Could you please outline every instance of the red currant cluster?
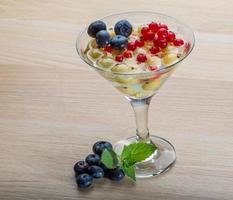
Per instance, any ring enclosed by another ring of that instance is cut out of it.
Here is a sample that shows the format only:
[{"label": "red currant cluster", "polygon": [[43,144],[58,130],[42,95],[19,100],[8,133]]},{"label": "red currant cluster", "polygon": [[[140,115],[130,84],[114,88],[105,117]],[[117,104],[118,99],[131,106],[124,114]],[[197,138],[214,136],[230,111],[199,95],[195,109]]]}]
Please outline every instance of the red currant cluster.
[{"label": "red currant cluster", "polygon": [[[181,39],[176,38],[176,34],[168,29],[168,27],[166,24],[162,24],[154,22],[152,22],[149,24],[141,28],[140,38],[133,42],[129,42],[127,46],[127,49],[121,54],[115,56],[115,60],[119,62],[121,62],[126,58],[130,58],[133,56],[133,52],[138,48],[145,46],[145,42],[153,42],[153,46],[150,49],[150,53],[154,55],[158,54],[162,49],[166,48],[169,44],[173,45],[177,47],[182,46],[185,42]],[[139,53],[136,58],[136,60],[140,63],[146,62],[147,61],[147,57],[144,53]],[[112,49],[109,45],[104,48],[104,50],[109,53],[112,53]],[[149,69],[152,70],[152,71],[158,69],[154,66]]]}]

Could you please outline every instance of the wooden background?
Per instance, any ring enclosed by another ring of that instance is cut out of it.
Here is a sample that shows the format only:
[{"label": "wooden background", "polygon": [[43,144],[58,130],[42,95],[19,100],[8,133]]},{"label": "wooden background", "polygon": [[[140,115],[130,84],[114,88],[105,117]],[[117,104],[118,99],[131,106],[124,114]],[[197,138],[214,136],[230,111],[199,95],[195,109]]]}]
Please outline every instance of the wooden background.
[{"label": "wooden background", "polygon": [[[193,1],[181,0],[126,0],[111,1],[101,0],[1,0],[0,5],[0,200],[30,200],[34,199],[59,200],[109,199],[114,200],[122,199],[127,200],[135,199],[146,200],[152,199],[165,200],[232,200],[233,196],[233,62],[233,0],[197,0]],[[152,102],[150,113],[150,124],[151,132],[161,136],[172,142],[176,148],[178,159],[174,168],[164,175],[156,178],[141,180],[134,184],[125,179],[123,183],[113,183],[107,180],[100,181],[88,192],[78,191],[75,182],[72,169],[75,162],[81,159],[90,152],[92,144],[99,139],[105,139],[114,142],[134,134],[135,127],[133,113],[129,104],[110,84],[80,60],[75,49],[75,41],[78,33],[84,25],[96,19],[110,14],[130,10],[148,10],[160,12],[177,17],[190,25],[195,32],[196,38],[196,46],[193,52],[161,89]]]}]

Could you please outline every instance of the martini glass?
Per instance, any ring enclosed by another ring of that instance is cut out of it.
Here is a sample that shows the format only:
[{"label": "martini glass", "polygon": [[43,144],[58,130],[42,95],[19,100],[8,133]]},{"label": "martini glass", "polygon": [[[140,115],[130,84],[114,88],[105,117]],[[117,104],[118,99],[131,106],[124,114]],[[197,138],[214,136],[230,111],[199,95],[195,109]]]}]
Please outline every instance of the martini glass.
[{"label": "martini glass", "polygon": [[194,46],[194,35],[191,29],[181,22],[169,16],[162,14],[151,12],[128,12],[126,13],[120,13],[102,18],[101,20],[106,23],[107,27],[113,27],[115,23],[122,19],[126,19],[135,27],[149,23],[153,21],[167,24],[170,30],[174,31],[177,36],[181,36],[185,42],[185,46],[184,50],[177,61],[163,67],[155,71],[146,71],[138,73],[131,73],[130,70],[120,70],[112,71],[106,68],[101,67],[96,63],[92,62],[88,57],[87,50],[87,46],[90,45],[90,38],[87,33],[87,27],[82,31],[78,37],[76,45],[78,53],[82,60],[92,67],[103,77],[111,82],[118,90],[124,94],[126,98],[130,103],[135,113],[136,127],[136,135],[120,141],[115,144],[114,149],[118,154],[120,154],[124,146],[133,143],[143,142],[146,143],[152,143],[157,146],[157,150],[152,155],[142,162],[138,163],[135,168],[136,170],[136,177],[145,178],[158,175],[168,170],[176,161],[176,155],[175,150],[172,144],[163,138],[150,134],[148,127],[148,109],[152,98],[167,79],[174,71],[174,70],[191,52]]}]

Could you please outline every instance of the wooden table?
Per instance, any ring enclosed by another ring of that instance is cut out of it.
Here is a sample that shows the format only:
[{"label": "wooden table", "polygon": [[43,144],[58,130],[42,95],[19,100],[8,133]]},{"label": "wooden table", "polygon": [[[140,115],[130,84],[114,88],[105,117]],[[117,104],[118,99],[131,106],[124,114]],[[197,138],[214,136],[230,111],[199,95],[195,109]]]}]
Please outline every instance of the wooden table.
[{"label": "wooden table", "polygon": [[[233,195],[233,43],[233,4],[231,0],[218,1],[212,0],[181,1],[131,0],[126,1],[86,0],[35,1],[31,0],[1,0],[0,5],[0,200],[30,200],[93,199],[129,200],[134,199],[147,200],[151,199],[166,200],[233,200]],[[166,13],[182,20],[190,25],[194,29],[196,37],[196,47],[192,54],[166,83],[152,102],[150,113],[150,127],[152,132],[165,138],[172,142],[176,148],[178,159],[174,168],[167,173],[156,178],[141,180],[134,184],[125,179],[122,183],[113,183],[107,180],[100,181],[88,192],[78,191],[76,186],[72,167],[75,162],[82,159],[91,151],[91,147],[94,142],[101,139],[105,139],[115,142],[123,138],[133,135],[135,127],[133,113],[129,104],[113,87],[79,59],[75,49],[75,41],[78,33],[84,25],[96,19],[117,12],[131,10],[150,10]]]}]

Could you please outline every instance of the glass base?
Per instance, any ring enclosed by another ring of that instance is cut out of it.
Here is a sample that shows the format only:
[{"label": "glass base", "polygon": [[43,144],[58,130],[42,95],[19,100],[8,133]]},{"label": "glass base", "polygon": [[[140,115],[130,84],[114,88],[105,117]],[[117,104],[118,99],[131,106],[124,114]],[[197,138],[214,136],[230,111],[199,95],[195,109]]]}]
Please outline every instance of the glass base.
[{"label": "glass base", "polygon": [[[145,160],[137,164],[136,165],[135,170],[136,168],[136,177],[139,178],[146,178],[159,175],[160,174],[167,171],[174,164],[176,160],[176,155],[175,150],[172,144],[166,140],[162,138],[155,136],[151,135],[150,138],[152,142],[156,145],[158,149],[155,152],[155,153]],[[117,154],[121,154],[121,153],[123,149],[124,145],[128,145],[132,143],[136,143],[137,142],[136,137],[136,135],[125,140],[122,140],[118,142],[114,145],[114,149]]]}]

